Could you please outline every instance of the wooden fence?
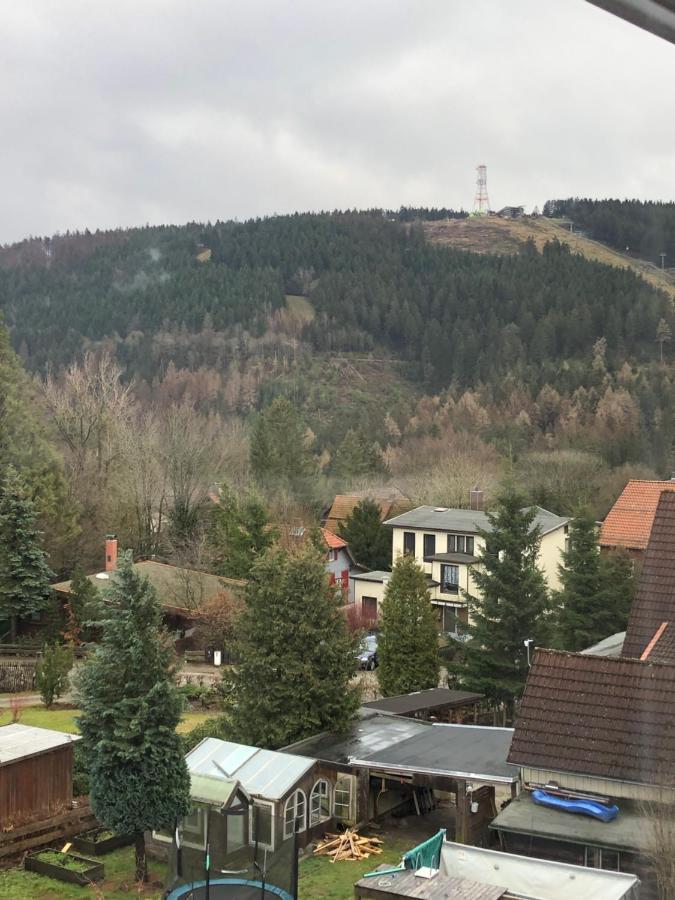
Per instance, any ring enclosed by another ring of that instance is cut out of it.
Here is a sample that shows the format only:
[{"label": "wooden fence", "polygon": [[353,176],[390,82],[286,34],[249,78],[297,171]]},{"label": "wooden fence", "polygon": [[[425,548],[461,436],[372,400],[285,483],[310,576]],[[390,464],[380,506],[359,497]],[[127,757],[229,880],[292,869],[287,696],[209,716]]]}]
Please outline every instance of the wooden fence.
[{"label": "wooden fence", "polygon": [[94,828],[98,825],[87,800],[82,800],[77,807],[47,819],[26,824],[12,830],[0,833],[0,860],[11,857],[17,856],[25,852],[56,842],[60,842]]},{"label": "wooden fence", "polygon": [[36,662],[33,660],[26,660],[16,659],[14,660],[0,660],[0,693],[13,693],[23,691],[30,691],[35,689],[36,667]]}]

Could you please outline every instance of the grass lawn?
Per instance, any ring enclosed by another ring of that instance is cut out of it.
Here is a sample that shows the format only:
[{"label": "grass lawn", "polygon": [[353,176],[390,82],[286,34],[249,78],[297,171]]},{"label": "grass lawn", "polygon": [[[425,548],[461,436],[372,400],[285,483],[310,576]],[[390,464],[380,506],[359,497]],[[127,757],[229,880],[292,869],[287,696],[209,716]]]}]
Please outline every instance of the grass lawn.
[{"label": "grass lawn", "polygon": [[99,858],[105,864],[105,880],[99,885],[101,893],[96,893],[94,889],[65,884],[50,878],[25,871],[20,868],[0,870],[0,900],[62,900],[62,898],[105,898],[105,900],[118,900],[132,896],[146,898],[146,900],[159,900],[163,891],[165,875],[165,868],[163,864],[151,860],[149,867],[150,882],[139,895],[133,880],[134,876],[134,847],[126,847]]},{"label": "grass lawn", "polygon": [[[50,710],[41,707],[28,707],[23,709],[20,722],[25,725],[48,728],[68,733],[76,733],[78,729],[74,719],[81,713],[77,709],[56,707]],[[208,717],[217,714],[213,712],[188,710],[184,713],[181,721],[177,729],[178,733],[185,733],[201,723]],[[11,710],[0,710],[0,726],[11,723]]]},{"label": "grass lawn", "polygon": [[329,857],[312,857],[301,861],[299,868],[299,900],[353,900],[353,884],[366,873],[372,871],[380,864],[398,865],[404,852],[410,849],[410,839],[405,836],[399,837],[383,833],[381,836],[384,841],[382,854],[371,856],[368,860],[356,861],[345,860],[331,863]]}]

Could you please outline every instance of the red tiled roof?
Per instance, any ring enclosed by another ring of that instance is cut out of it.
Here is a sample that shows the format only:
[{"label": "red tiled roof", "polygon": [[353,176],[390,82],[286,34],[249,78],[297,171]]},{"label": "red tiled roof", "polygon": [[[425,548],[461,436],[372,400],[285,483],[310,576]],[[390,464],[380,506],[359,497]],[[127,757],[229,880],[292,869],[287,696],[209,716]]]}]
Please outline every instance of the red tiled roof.
[{"label": "red tiled roof", "polygon": [[620,547],[636,550],[644,550],[647,546],[660,496],[663,491],[675,491],[675,481],[662,481],[630,480],[606,517],[601,530],[599,542],[602,547]]},{"label": "red tiled roof", "polygon": [[550,650],[538,650],[530,669],[512,740],[508,761],[521,766],[650,784],[669,784],[675,776],[675,665],[613,657],[603,657]]},{"label": "red tiled roof", "polygon": [[339,549],[347,547],[347,542],[342,538],[325,528],[321,529],[326,544],[329,549]]},{"label": "red tiled roof", "polygon": [[656,509],[650,538],[644,558],[636,593],[632,606],[622,652],[622,656],[639,658],[661,624],[665,622],[675,622],[675,493],[670,489],[662,492]]}]

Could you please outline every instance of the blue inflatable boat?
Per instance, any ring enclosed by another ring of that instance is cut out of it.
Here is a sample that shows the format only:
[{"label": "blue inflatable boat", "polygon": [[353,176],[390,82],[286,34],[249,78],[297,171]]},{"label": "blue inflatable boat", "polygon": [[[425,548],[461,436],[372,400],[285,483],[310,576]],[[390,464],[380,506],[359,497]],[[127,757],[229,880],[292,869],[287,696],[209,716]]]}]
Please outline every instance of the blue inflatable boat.
[{"label": "blue inflatable boat", "polygon": [[532,792],[532,798],[535,803],[553,809],[590,816],[604,822],[610,822],[618,815],[619,809],[616,805],[608,806],[595,801],[582,799],[567,799],[550,794],[542,790],[537,789]]}]

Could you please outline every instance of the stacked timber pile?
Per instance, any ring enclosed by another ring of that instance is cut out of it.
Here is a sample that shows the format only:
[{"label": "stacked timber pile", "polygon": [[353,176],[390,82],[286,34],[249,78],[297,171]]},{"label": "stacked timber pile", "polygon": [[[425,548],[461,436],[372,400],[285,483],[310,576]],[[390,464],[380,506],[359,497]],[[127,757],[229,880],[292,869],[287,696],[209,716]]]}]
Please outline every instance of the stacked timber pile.
[{"label": "stacked timber pile", "polygon": [[356,860],[367,859],[373,854],[377,855],[383,853],[380,845],[384,842],[378,838],[360,836],[356,830],[348,829],[341,834],[326,834],[325,838],[318,842],[313,855],[323,855],[331,857],[331,863],[341,860]]}]

